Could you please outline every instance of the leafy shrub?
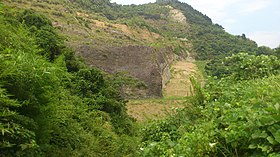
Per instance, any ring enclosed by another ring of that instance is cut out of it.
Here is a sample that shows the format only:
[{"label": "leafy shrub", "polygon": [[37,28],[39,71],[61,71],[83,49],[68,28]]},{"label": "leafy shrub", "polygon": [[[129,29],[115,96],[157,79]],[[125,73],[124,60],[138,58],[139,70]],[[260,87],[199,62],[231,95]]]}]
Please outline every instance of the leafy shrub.
[{"label": "leafy shrub", "polygon": [[279,87],[280,75],[266,78],[236,82],[232,80],[226,79],[213,81],[207,85],[204,92],[205,98],[204,106],[197,106],[187,107],[179,111],[176,115],[162,121],[153,123],[146,128],[143,135],[141,148],[140,152],[145,156],[275,156],[279,155],[279,150],[280,146],[279,139],[279,130],[280,110],[279,109],[280,95]]},{"label": "leafy shrub", "polygon": [[38,30],[39,29],[44,26],[50,26],[52,25],[50,20],[44,16],[39,14],[37,14],[29,10],[25,10],[19,17],[19,21],[25,24],[29,27],[35,26]]},{"label": "leafy shrub", "polygon": [[215,76],[219,78],[226,77],[231,77],[236,80],[245,80],[257,78],[261,78],[277,74],[279,74],[280,65],[280,61],[275,56],[271,56],[261,55],[260,56],[250,55],[246,53],[238,53],[240,54],[233,55],[222,60],[214,60],[207,64],[206,69],[209,75]]},{"label": "leafy shrub", "polygon": [[[214,91],[216,86],[220,87],[222,90],[219,97],[211,100],[208,107],[208,113],[204,114],[211,114],[216,116],[218,125],[220,129],[218,133],[223,142],[221,142],[224,153],[226,151],[234,152],[245,155],[252,154],[260,154],[267,155],[273,152],[277,152],[279,148],[279,143],[272,142],[279,137],[273,128],[278,127],[279,121],[279,110],[278,106],[279,98],[279,90],[275,88],[279,80],[279,76],[273,76],[265,79],[251,80],[233,84],[233,82],[224,80],[219,83],[215,82],[210,89]],[[211,91],[209,95],[213,95]],[[255,150],[253,152],[249,149]]]},{"label": "leafy shrub", "polygon": [[[64,48],[62,38],[57,35],[54,30],[48,22],[40,24],[41,16],[33,12],[24,17],[28,24],[20,23],[17,18],[21,13],[17,11],[13,12],[13,16],[7,16],[11,10],[7,7],[4,14],[0,13],[0,37],[5,40],[0,40],[0,132],[0,156],[112,156],[116,155],[121,156],[132,154],[136,151],[131,146],[137,143],[136,138],[132,136],[133,122],[129,116],[125,113],[125,100],[118,93],[106,75],[95,69],[85,69],[84,64],[80,63],[73,53]],[[41,55],[42,49],[48,54],[54,53],[54,58],[46,58]],[[55,50],[51,48],[58,45],[60,47]],[[46,33],[49,37],[41,36]],[[64,51],[68,52],[63,55]]]},{"label": "leafy shrub", "polygon": [[[23,151],[27,152],[37,147],[37,145],[35,139],[35,133],[29,129],[33,128],[32,127],[36,127],[36,125],[34,126],[34,122],[33,120],[29,118],[19,114],[16,110],[22,106],[16,101],[9,98],[5,90],[6,89],[0,88],[0,133],[1,131],[0,138],[0,153],[3,154],[7,154],[5,155],[10,156],[14,155],[20,151],[23,152]],[[23,153],[20,153],[16,155],[23,155]]]},{"label": "leafy shrub", "polygon": [[244,53],[241,53],[225,58],[219,68],[213,65],[220,65],[212,61],[212,73],[215,72],[220,75],[219,79],[210,77],[204,89],[202,89],[193,79],[194,89],[194,96],[188,102],[192,102],[192,106],[178,111],[176,115],[160,121],[153,123],[144,130],[140,152],[145,156],[278,156],[280,147],[279,139],[280,109],[279,105],[280,99],[279,80],[280,82],[279,67],[279,60],[274,56],[266,56],[262,55],[258,56],[250,55]]},{"label": "leafy shrub", "polygon": [[76,72],[72,78],[72,83],[71,81],[70,87],[73,93],[80,95],[87,104],[89,108],[93,110],[96,109],[103,111],[107,113],[111,116],[113,125],[116,132],[119,133],[131,134],[133,129],[132,119],[127,115],[125,105],[126,101],[122,98],[120,93],[115,86],[115,82],[109,79],[100,71],[96,69],[90,69],[81,69],[77,72]]},{"label": "leafy shrub", "polygon": [[39,53],[44,56],[51,61],[52,61],[60,55],[62,54],[63,50],[63,44],[62,40],[54,30],[54,28],[50,26],[45,26],[35,32],[36,39],[36,43],[39,47],[43,49],[42,52]]}]

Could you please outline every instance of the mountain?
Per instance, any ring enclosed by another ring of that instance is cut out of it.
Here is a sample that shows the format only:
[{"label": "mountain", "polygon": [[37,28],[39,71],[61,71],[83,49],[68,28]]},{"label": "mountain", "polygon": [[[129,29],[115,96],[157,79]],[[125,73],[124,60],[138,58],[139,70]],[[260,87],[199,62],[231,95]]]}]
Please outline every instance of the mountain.
[{"label": "mountain", "polygon": [[170,78],[170,66],[174,61],[189,58],[194,58],[198,60],[209,60],[241,52],[253,53],[257,51],[258,47],[256,43],[245,36],[235,36],[228,33],[224,30],[222,26],[213,23],[209,17],[196,10],[189,5],[175,0],[159,0],[155,3],[151,3],[142,5],[119,5],[108,0],[16,0],[3,1],[4,4],[17,8],[32,10],[51,19],[52,25],[56,28],[58,33],[64,36],[68,45],[80,56],[85,60],[88,65],[98,68],[110,73],[115,73],[124,72],[144,82],[144,86],[124,86],[124,95],[131,97],[162,97],[162,87],[167,83]]},{"label": "mountain", "polygon": [[[279,86],[280,74],[279,48],[272,50],[266,47],[259,47],[245,35],[235,36],[226,33],[221,26],[212,23],[210,18],[197,11],[187,4],[174,0],[163,0],[144,5],[122,6],[102,0],[6,0],[0,3],[0,145],[0,157],[26,157],[49,156],[74,157],[79,156],[94,157],[178,156],[279,156],[280,140],[280,90]],[[129,101],[124,97],[141,98]],[[153,99],[161,96],[164,90],[164,97],[160,99]],[[200,72],[207,76],[203,78]],[[147,100],[142,98],[153,97]]]}]

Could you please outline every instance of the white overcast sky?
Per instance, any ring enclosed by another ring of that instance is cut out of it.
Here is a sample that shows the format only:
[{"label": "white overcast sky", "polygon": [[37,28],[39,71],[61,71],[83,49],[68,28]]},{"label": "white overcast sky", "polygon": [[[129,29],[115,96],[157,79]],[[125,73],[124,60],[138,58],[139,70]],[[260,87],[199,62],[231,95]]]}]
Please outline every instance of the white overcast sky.
[{"label": "white overcast sky", "polygon": [[[193,6],[197,10],[208,16],[212,19],[214,23],[217,23],[223,26],[225,30],[232,34],[237,35],[246,34],[246,36],[255,41],[261,46],[268,46],[272,48],[278,47],[280,44],[280,0],[181,0],[179,1],[187,3]],[[157,0],[111,0],[111,2],[115,2],[119,4],[142,4],[151,2],[155,2]]]}]

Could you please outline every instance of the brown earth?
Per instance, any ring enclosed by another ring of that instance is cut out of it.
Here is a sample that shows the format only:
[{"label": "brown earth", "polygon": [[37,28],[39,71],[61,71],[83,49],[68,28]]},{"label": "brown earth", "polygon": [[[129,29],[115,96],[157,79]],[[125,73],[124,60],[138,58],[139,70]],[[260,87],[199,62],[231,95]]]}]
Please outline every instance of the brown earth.
[{"label": "brown earth", "polygon": [[117,47],[93,47],[89,45],[82,45],[76,50],[85,60],[90,66],[96,67],[110,73],[125,72],[132,76],[137,78],[142,81],[146,84],[146,89],[139,89],[141,91],[133,90],[129,93],[131,98],[147,98],[162,97],[162,93],[163,73],[168,73],[169,64],[168,60],[170,59],[169,55],[173,55],[169,49],[155,49],[151,47],[147,46],[138,46],[140,45]]},{"label": "brown earth", "polygon": [[[143,40],[149,42],[155,42],[157,38],[158,39],[162,37],[158,34],[153,32],[148,31],[150,30],[137,28],[132,29],[128,26],[123,24],[119,24],[109,23],[97,20],[92,20],[92,29],[96,28],[100,28],[102,29],[111,30],[108,32],[115,33],[126,35],[132,38],[136,38],[138,40]],[[79,15],[81,15],[80,13]]]},{"label": "brown earth", "polygon": [[187,104],[185,97],[191,95],[191,88],[190,77],[193,76],[197,78],[201,78],[201,74],[198,73],[198,69],[196,65],[193,61],[189,60],[189,61],[185,60],[183,61],[179,61],[174,64],[171,68],[171,78],[163,90],[165,99],[149,100],[130,100],[127,106],[128,114],[135,118],[138,122],[142,122],[151,119],[160,119],[165,117],[170,114],[174,114],[176,108],[184,108]]},{"label": "brown earth", "polygon": [[191,61],[178,61],[172,66],[171,71],[172,75],[171,78],[167,84],[164,88],[164,95],[167,97],[181,97],[190,96],[192,95],[191,90],[192,87],[191,86],[190,77],[195,77],[199,74],[197,74],[198,70],[197,66]]},{"label": "brown earth", "polygon": [[148,99],[144,100],[130,100],[127,105],[127,110],[128,114],[132,116],[134,118],[139,122],[144,122],[148,120],[154,120],[161,119],[169,115],[176,113],[176,109],[184,107],[186,103],[185,100],[173,100],[155,99]]}]

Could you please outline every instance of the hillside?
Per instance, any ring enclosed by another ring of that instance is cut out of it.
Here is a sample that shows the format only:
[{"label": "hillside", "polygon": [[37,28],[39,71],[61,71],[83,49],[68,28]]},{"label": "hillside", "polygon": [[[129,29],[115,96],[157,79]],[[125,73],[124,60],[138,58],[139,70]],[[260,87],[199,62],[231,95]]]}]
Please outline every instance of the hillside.
[{"label": "hillside", "polygon": [[[171,64],[176,60],[181,60],[187,58],[191,58],[207,60],[215,58],[219,56],[227,56],[241,51],[254,53],[257,49],[256,43],[248,39],[244,36],[233,36],[224,31],[222,27],[216,24],[213,24],[210,18],[196,10],[187,4],[175,0],[171,1],[157,1],[157,3],[153,3],[142,5],[123,6],[107,1],[98,1],[84,0],[80,1],[62,0],[20,0],[16,1],[8,0],[2,3],[18,8],[33,10],[50,18],[53,25],[61,35],[65,36],[67,45],[69,46],[91,66],[96,67],[110,73],[124,72],[138,79],[144,83],[143,87],[127,85],[124,89],[124,94],[131,98],[144,97],[162,97],[162,87],[168,82]],[[140,57],[145,56],[146,58]]]},{"label": "hillside", "polygon": [[219,24],[213,24],[210,18],[196,10],[189,5],[175,0],[159,0],[155,3],[140,5],[121,6],[106,0],[5,0],[0,3],[0,157],[47,157],[51,156],[70,157],[151,157],[233,156],[248,157],[258,156],[279,157],[280,147],[280,48],[257,47],[256,43],[246,38],[246,35],[236,36],[228,34]]}]

